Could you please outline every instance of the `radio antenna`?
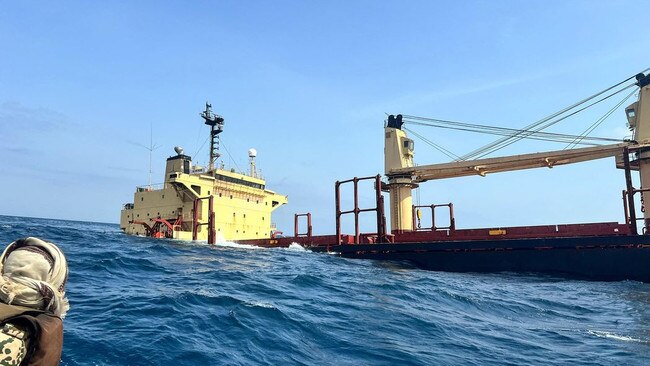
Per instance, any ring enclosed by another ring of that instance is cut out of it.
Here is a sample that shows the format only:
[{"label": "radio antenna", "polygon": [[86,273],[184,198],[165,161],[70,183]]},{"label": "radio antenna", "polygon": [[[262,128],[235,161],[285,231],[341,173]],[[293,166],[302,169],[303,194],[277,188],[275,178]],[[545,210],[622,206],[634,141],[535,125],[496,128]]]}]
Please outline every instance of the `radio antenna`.
[{"label": "radio antenna", "polygon": [[223,132],[224,118],[212,112],[212,107],[210,103],[206,102],[204,111],[199,115],[205,120],[205,124],[211,126],[210,137],[210,151],[209,160],[208,171],[213,171],[215,162],[221,155],[219,152],[219,134]]}]

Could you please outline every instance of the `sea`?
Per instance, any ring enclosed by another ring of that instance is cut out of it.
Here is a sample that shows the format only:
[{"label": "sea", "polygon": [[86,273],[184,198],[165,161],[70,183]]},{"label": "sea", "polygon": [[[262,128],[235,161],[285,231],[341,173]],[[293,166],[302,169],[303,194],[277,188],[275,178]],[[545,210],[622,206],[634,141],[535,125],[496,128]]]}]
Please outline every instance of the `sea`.
[{"label": "sea", "polygon": [[4,246],[21,237],[35,236],[58,244],[68,257],[70,274],[66,290],[72,307],[64,321],[65,326],[62,365],[650,365],[650,284],[631,281],[595,282],[532,274],[499,273],[489,274],[435,272],[417,269],[407,263],[346,259],[333,255],[312,253],[296,245],[286,249],[264,249],[228,243],[218,245],[127,236],[114,224],[0,216],[0,238]]}]

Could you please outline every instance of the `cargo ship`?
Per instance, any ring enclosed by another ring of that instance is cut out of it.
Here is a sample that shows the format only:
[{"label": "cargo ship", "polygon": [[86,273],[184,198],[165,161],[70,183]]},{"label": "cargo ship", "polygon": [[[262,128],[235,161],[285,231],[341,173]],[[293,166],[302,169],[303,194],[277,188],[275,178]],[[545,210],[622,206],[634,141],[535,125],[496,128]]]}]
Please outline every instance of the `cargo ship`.
[{"label": "cargo ship", "polygon": [[209,164],[205,168],[192,163],[192,156],[185,155],[182,148],[176,146],[174,155],[167,159],[163,183],[155,186],[151,185],[136,187],[133,202],[124,204],[121,212],[120,227],[126,234],[185,240],[200,240],[212,243],[229,240],[270,238],[279,234],[272,221],[272,212],[288,202],[288,198],[267,188],[266,183],[256,167],[257,150],[253,149],[248,150],[249,162],[249,170],[245,172],[238,172],[233,169],[226,169],[224,165],[217,166],[218,159],[221,155],[219,146],[220,136],[224,129],[224,118],[213,113],[211,105],[206,103],[205,109],[200,115],[210,128],[210,141]]},{"label": "cargo ship", "polygon": [[[294,214],[294,233],[285,237],[241,238],[225,237],[238,243],[267,247],[288,247],[295,242],[314,252],[326,252],[349,258],[406,261],[426,270],[468,272],[525,272],[553,274],[595,280],[633,280],[650,282],[650,236],[646,235],[650,226],[650,211],[640,206],[641,216],[637,211],[637,203],[650,202],[650,176],[650,77],[646,70],[522,129],[501,128],[403,115],[390,115],[384,125],[384,175],[351,178],[334,182],[335,210],[335,233],[330,235],[313,235],[311,213]],[[469,176],[483,177],[496,173],[535,168],[545,168],[613,157],[617,168],[624,170],[625,174],[622,196],[625,216],[623,222],[604,222],[535,226],[473,228],[457,229],[453,203],[422,205],[413,205],[413,190],[426,181]],[[454,127],[472,132],[491,131],[504,137],[481,149],[448,163],[418,165],[414,164],[414,142],[407,134],[404,123],[419,123],[424,121],[442,128]],[[607,140],[587,137],[602,118],[581,135],[554,134],[542,130],[620,93],[628,94],[616,107],[637,93],[638,99],[624,109],[633,138],[626,140],[620,139],[608,144],[597,143]],[[482,157],[523,138],[568,141],[571,148],[526,154],[488,158]],[[375,198],[373,207],[359,207],[359,182],[373,181]],[[365,212],[375,212],[376,230],[370,233],[361,233],[359,215]],[[352,185],[354,208],[341,210],[341,185]],[[347,215],[353,216],[355,233],[342,233],[341,219]],[[431,227],[421,227],[422,212],[431,213]],[[446,225],[437,226],[435,220],[443,210],[448,220]],[[384,194],[389,196],[390,230],[387,224]],[[640,189],[633,186],[632,171],[639,171]],[[594,142],[587,147],[576,147],[588,141]],[[209,208],[209,216],[215,212]]]}]

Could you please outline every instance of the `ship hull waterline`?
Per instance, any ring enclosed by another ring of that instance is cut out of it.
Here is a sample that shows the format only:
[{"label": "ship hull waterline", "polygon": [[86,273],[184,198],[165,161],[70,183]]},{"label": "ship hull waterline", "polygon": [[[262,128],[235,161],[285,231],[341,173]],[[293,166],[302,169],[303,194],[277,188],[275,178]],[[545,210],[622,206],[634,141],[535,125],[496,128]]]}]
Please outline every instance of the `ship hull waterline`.
[{"label": "ship hull waterline", "polygon": [[317,252],[328,252],[347,258],[400,261],[407,261],[422,269],[437,271],[490,273],[499,272],[517,272],[540,273],[583,279],[609,281],[632,280],[650,283],[650,236],[599,236],[597,237],[547,238],[467,241],[368,244],[350,244],[326,246],[305,246],[310,250]]}]

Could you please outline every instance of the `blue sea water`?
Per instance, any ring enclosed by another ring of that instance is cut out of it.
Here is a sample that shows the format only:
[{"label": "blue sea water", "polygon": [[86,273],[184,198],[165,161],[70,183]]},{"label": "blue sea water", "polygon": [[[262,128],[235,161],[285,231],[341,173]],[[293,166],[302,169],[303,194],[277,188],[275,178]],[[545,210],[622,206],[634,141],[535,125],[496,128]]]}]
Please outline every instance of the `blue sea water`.
[{"label": "blue sea water", "polygon": [[59,244],[69,260],[70,272],[67,293],[72,307],[66,319],[62,365],[650,365],[650,285],[637,282],[587,282],[547,276],[512,274],[465,274],[424,271],[402,263],[353,260],[296,249],[259,249],[234,245],[210,246],[206,244],[125,236],[117,225],[57,220],[0,216],[0,238],[5,245],[20,237],[37,236]]}]

